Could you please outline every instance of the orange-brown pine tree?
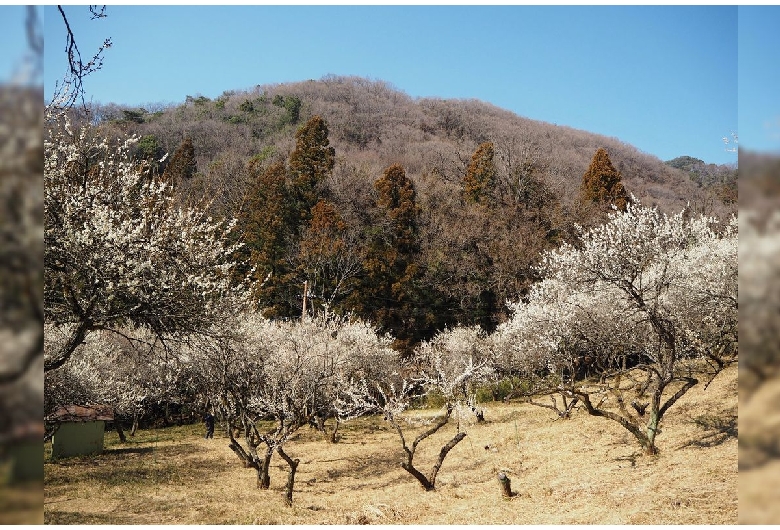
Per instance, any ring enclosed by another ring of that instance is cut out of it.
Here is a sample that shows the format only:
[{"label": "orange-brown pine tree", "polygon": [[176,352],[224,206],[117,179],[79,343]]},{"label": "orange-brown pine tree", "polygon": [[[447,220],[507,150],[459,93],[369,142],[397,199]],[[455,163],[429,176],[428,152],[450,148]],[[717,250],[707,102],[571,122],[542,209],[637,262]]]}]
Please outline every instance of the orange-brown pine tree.
[{"label": "orange-brown pine tree", "polygon": [[192,178],[197,171],[197,165],[195,157],[195,152],[192,140],[188,137],[183,140],[172,156],[163,173],[163,179],[169,182],[175,186],[183,180]]},{"label": "orange-brown pine tree", "polygon": [[403,167],[397,164],[387,168],[382,177],[375,182],[377,193],[377,224],[370,235],[363,266],[365,272],[360,288],[355,290],[350,298],[349,305],[360,316],[378,324],[382,332],[389,332],[396,338],[395,347],[405,354],[410,353],[414,344],[427,329],[419,288],[419,244],[418,221],[420,209],[416,202],[416,193],[413,183],[408,178]]},{"label": "orange-brown pine tree", "polygon": [[244,206],[238,214],[238,230],[244,246],[238,251],[239,261],[245,263],[245,270],[237,270],[238,274],[246,274],[249,267],[255,267],[254,288],[253,296],[259,308],[264,310],[267,317],[299,315],[300,310],[295,302],[297,292],[289,294],[290,272],[287,257],[288,247],[293,235],[294,225],[296,220],[286,183],[287,171],[284,161],[273,164],[266,169],[250,165],[249,172],[256,172],[255,180]]},{"label": "orange-brown pine tree", "polygon": [[613,165],[605,148],[598,148],[587,170],[583,176],[580,194],[581,202],[586,203],[595,203],[605,206],[614,205],[620,210],[624,212],[629,201],[628,195],[623,185],[620,173]]},{"label": "orange-brown pine tree", "polygon": [[306,279],[311,293],[312,308],[316,310],[320,307],[334,308],[354,287],[354,279],[362,269],[361,256],[356,239],[350,237],[347,224],[337,210],[334,204],[321,198],[311,211],[311,218],[300,242],[297,258],[299,265],[300,276]]},{"label": "orange-brown pine tree", "polygon": [[484,142],[478,146],[472,157],[467,169],[467,172],[463,180],[463,196],[466,201],[476,203],[484,202],[489,199],[491,193],[495,185],[496,171],[494,160],[494,146],[492,142]]}]

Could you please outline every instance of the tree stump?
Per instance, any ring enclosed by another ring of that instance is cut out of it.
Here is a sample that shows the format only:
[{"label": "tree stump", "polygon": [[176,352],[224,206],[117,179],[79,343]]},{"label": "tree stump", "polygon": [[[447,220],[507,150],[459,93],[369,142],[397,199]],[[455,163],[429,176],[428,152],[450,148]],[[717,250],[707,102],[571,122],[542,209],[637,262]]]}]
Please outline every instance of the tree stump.
[{"label": "tree stump", "polygon": [[498,479],[503,497],[510,498],[514,496],[511,490],[511,481],[507,475],[503,472],[498,472]]}]

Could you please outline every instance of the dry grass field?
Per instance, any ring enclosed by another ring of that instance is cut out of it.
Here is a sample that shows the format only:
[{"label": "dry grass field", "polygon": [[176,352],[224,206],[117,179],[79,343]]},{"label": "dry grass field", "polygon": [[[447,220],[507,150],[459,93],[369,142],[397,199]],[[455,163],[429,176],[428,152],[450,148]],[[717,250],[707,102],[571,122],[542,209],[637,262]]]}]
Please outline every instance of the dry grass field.
[{"label": "dry grass field", "polygon": [[[287,453],[300,459],[292,507],[286,507],[282,498],[287,469],[277,454],[272,462],[271,490],[256,490],[254,470],[242,468],[223,436],[204,441],[199,425],[140,432],[123,445],[113,433],[107,433],[105,454],[51,461],[46,448],[44,518],[47,524],[202,524],[606,524],[728,524],[737,523],[737,370],[733,367],[720,375],[706,391],[700,384],[683,397],[665,418],[658,438],[659,456],[641,456],[638,446],[618,424],[577,410],[569,420],[555,420],[552,411],[524,403],[488,405],[483,424],[467,426],[468,436],[450,452],[438,475],[436,492],[425,492],[399,464],[403,453],[397,436],[381,418],[365,418],[345,425],[341,442],[328,445],[316,431],[306,428],[287,446]],[[454,423],[421,444],[414,462],[427,474],[442,445],[455,434]],[[510,476],[515,497],[502,499],[496,474],[503,469]]]},{"label": "dry grass field", "polygon": [[43,484],[38,481],[19,485],[0,485],[0,525],[35,524],[44,524],[43,509]]},{"label": "dry grass field", "polygon": [[740,400],[739,423],[740,430],[739,457],[740,466],[739,479],[739,524],[780,524],[780,408],[777,404],[780,400],[780,379],[775,379],[764,384],[746,398]]}]

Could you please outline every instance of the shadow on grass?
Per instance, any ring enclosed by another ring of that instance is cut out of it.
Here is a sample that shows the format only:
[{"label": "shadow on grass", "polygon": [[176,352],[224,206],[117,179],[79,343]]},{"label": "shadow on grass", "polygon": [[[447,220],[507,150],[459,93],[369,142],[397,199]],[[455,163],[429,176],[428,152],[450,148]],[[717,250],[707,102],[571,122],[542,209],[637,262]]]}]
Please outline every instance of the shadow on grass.
[{"label": "shadow on grass", "polygon": [[629,455],[622,456],[614,458],[614,461],[621,462],[629,462],[632,467],[636,467],[637,459],[643,456],[640,452],[634,452]]},{"label": "shadow on grass", "polygon": [[780,428],[773,431],[765,431],[749,436],[743,436],[739,441],[739,450],[738,465],[740,471],[746,471],[766,465],[770,462],[780,460]]},{"label": "shadow on grass", "polygon": [[692,422],[707,432],[703,437],[691,440],[686,443],[681,445],[680,448],[687,447],[692,447],[709,448],[721,445],[729,440],[738,438],[738,426],[736,414],[724,416],[722,415],[701,415],[693,418]]},{"label": "shadow on grass", "polygon": [[134,454],[145,454],[154,452],[154,447],[112,447],[104,450],[103,454],[107,455],[111,455]]},{"label": "shadow on grass", "polygon": [[222,469],[212,460],[202,457],[192,457],[200,451],[197,444],[184,443],[173,446],[113,447],[100,455],[88,457],[76,457],[51,461],[54,465],[47,471],[46,486],[54,486],[84,482],[97,483],[104,487],[125,486],[129,485],[138,487],[192,483],[207,483]]},{"label": "shadow on grass", "polygon": [[340,478],[347,477],[363,480],[369,477],[379,477],[385,474],[389,471],[400,467],[401,457],[400,451],[383,451],[379,452],[367,453],[357,459],[344,459],[325,461],[329,463],[344,462],[339,466],[331,466],[326,473],[326,477],[319,479],[327,482],[339,480]]},{"label": "shadow on grass", "polygon": [[64,525],[79,524],[112,525],[121,523],[116,515],[112,514],[105,514],[101,513],[95,514],[75,512],[71,512],[63,510],[54,510],[47,508],[44,514],[44,524]]}]

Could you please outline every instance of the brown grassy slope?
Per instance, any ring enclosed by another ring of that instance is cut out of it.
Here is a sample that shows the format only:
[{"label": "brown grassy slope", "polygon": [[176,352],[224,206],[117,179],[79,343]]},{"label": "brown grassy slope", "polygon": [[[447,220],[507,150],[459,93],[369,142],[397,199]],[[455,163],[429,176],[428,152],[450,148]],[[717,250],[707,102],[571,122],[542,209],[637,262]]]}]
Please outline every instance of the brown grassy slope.
[{"label": "brown grassy slope", "polygon": [[780,524],[780,410],[777,406],[780,395],[780,379],[775,378],[763,384],[745,399],[741,400],[739,415],[741,435],[739,451],[740,461],[739,484],[739,522],[743,524]]},{"label": "brown grassy slope", "polygon": [[[340,524],[349,523],[412,524],[652,524],[735,523],[737,519],[737,441],[734,435],[737,410],[737,376],[735,367],[722,374],[705,392],[700,384],[681,399],[665,420],[658,441],[662,453],[655,457],[641,456],[637,444],[615,423],[577,411],[572,419],[554,421],[549,410],[526,404],[489,405],[485,424],[467,426],[468,436],[452,450],[440,471],[436,491],[427,493],[398,464],[403,454],[396,436],[380,418],[363,419],[346,426],[342,442],[329,446],[316,432],[306,429],[288,447],[288,453],[300,460],[292,509],[284,506],[281,496],[287,472],[277,455],[272,462],[271,490],[263,491],[254,488],[254,471],[241,468],[224,439],[202,440],[199,428],[189,427],[146,432],[126,444],[118,444],[114,433],[107,435],[108,450],[102,456],[45,463],[45,519],[47,523],[180,523]],[[427,474],[439,449],[455,432],[454,424],[421,444],[415,461]],[[510,500],[502,500],[495,474],[505,469],[518,495]]]}]

